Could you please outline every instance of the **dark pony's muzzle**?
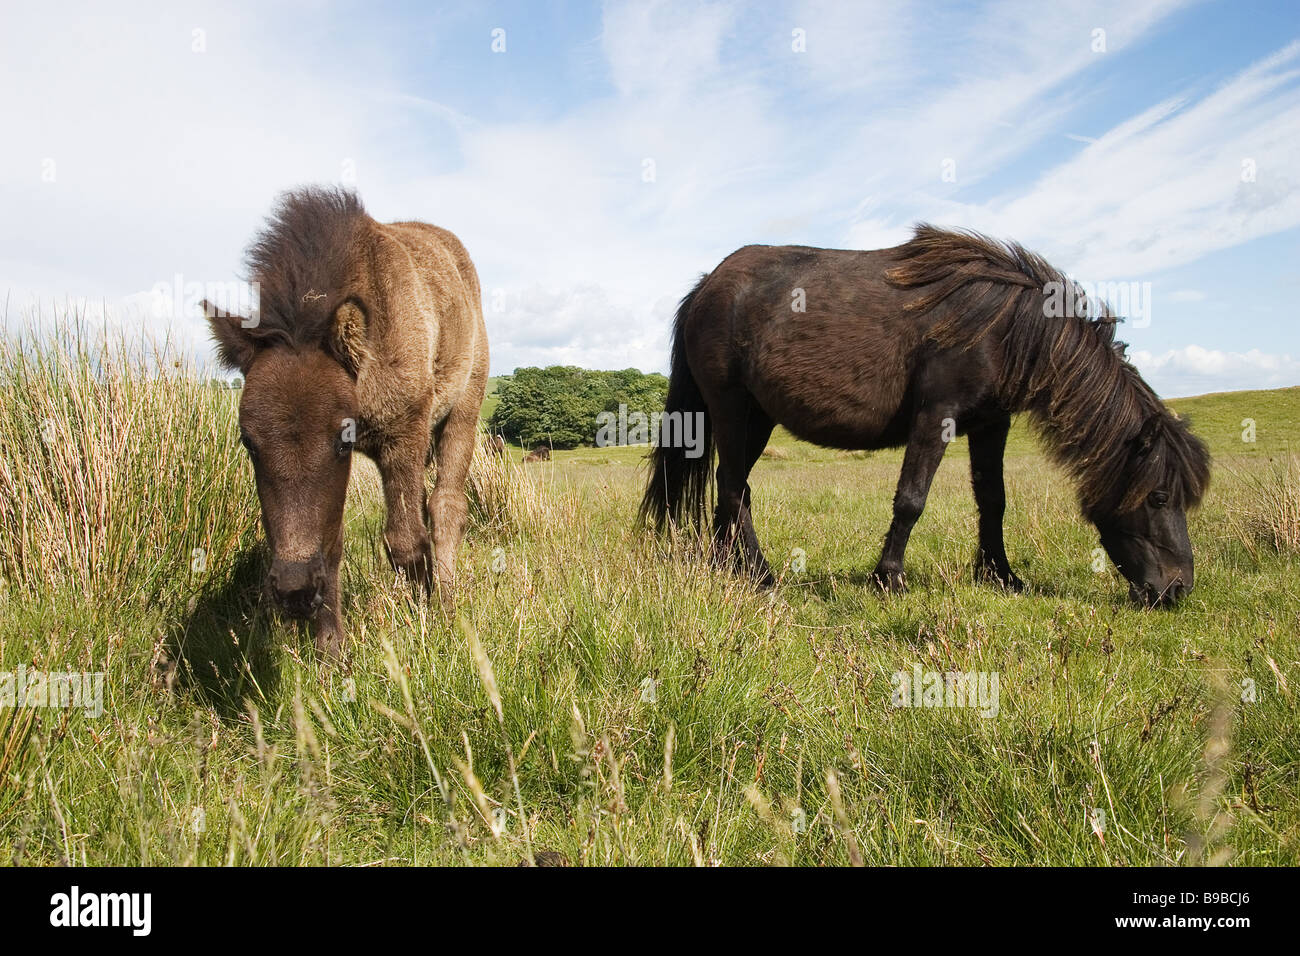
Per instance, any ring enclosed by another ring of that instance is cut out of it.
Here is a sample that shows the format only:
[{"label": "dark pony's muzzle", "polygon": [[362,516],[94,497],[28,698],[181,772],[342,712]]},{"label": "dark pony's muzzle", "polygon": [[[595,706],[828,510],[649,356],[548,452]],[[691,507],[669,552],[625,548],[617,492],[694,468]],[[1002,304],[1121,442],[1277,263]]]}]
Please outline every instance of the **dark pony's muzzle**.
[{"label": "dark pony's muzzle", "polygon": [[269,590],[280,609],[290,616],[298,618],[311,618],[323,604],[323,594],[325,585],[324,562],[320,557],[307,562],[274,561],[268,578]]},{"label": "dark pony's muzzle", "polygon": [[1168,583],[1162,586],[1151,582],[1145,582],[1140,585],[1130,583],[1129,590],[1130,598],[1136,603],[1148,608],[1164,607],[1169,608],[1180,602],[1192,589],[1189,584],[1184,584],[1181,575],[1175,575]]}]

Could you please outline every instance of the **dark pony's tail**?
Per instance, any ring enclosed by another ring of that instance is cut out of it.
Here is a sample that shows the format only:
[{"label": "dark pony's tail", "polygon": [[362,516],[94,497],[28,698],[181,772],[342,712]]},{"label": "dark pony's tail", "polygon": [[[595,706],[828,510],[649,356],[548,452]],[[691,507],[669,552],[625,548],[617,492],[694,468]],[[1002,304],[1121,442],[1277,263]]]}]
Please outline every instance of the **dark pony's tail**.
[{"label": "dark pony's tail", "polygon": [[[686,322],[699,291],[707,279],[707,275],[681,301],[674,322],[670,380],[664,413],[677,413],[681,421],[674,441],[666,441],[670,434],[665,420],[656,444],[651,453],[651,471],[639,511],[639,521],[652,520],[657,531],[663,531],[666,525],[693,525],[703,528],[710,496],[713,449],[712,425],[707,408],[688,364],[684,339]],[[702,444],[691,450],[700,452],[694,457],[688,457],[682,433],[687,417],[697,415],[703,423]]]}]

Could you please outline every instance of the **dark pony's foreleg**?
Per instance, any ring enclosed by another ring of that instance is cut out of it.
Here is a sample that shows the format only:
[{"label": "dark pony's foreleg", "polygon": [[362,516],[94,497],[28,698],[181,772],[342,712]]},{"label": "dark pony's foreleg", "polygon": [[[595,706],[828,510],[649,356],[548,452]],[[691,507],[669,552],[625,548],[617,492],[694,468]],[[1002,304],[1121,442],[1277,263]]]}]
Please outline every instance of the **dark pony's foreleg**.
[{"label": "dark pony's foreleg", "polygon": [[978,509],[979,539],[975,573],[978,580],[994,583],[1015,591],[1023,590],[1024,584],[1011,570],[1004,546],[1003,523],[1006,502],[1003,469],[1005,445],[1010,424],[1010,415],[999,415],[972,428],[969,433],[969,446],[973,492]]},{"label": "dark pony's foreleg", "polygon": [[893,518],[884,543],[881,556],[872,576],[878,585],[889,591],[901,592],[906,590],[903,568],[904,555],[912,529],[924,509],[932,479],[946,449],[945,433],[951,425],[952,413],[946,410],[923,410],[916,416],[911,429],[893,505]]},{"label": "dark pony's foreleg", "polygon": [[752,523],[750,487],[746,479],[764,449],[774,427],[772,421],[745,396],[745,401],[728,402],[722,414],[712,411],[715,444],[718,450],[717,495],[711,556],[716,565],[729,565],[738,560],[741,571],[750,574],[761,587],[773,586],[775,579],[763,554]]}]

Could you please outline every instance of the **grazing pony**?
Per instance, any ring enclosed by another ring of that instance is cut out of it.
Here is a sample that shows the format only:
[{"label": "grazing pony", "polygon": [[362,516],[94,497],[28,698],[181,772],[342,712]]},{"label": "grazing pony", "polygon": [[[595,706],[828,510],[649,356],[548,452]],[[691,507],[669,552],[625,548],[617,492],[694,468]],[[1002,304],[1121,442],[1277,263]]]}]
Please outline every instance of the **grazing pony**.
[{"label": "grazing pony", "polygon": [[1116,319],[1057,270],[1019,245],[921,224],[909,243],[875,252],[747,245],[727,258],[683,299],[676,316],[666,412],[704,415],[706,454],[693,458],[665,435],[655,450],[640,513],[662,530],[667,522],[703,525],[709,497],[712,450],[718,459],[711,553],[716,564],[738,564],[766,585],[774,580],[754,533],[748,477],[777,423],[809,442],[841,449],[906,448],[890,525],[873,578],[886,590],[904,589],[903,553],[949,439],[968,435],[974,495],[980,513],[976,576],[1019,591],[1023,586],[1008,563],[1003,538],[1003,454],[1012,414],[1027,412],[1051,455],[1074,479],[1083,513],[1098,529],[1103,547],[1130,585],[1130,596],[1147,605],[1173,603],[1194,586],[1193,556],[1184,513],[1200,502],[1210,478],[1207,450],[1152,392],[1114,339]]},{"label": "grazing pony", "polygon": [[506,446],[503,436],[499,434],[489,434],[484,437],[484,450],[489,457],[498,458],[504,458],[506,451]]},{"label": "grazing pony", "polygon": [[[251,457],[271,559],[267,587],[278,606],[292,616],[314,620],[318,652],[327,657],[341,656],[345,646],[339,587],[344,505],[354,449],[375,460],[382,477],[387,513],[384,541],[391,565],[422,586],[437,588],[448,601],[467,514],[466,479],[477,436],[489,358],[478,277],[464,246],[449,231],[420,222],[380,223],[368,216],[354,192],[308,187],[283,195],[246,256],[260,304],[251,316],[236,315],[202,303],[223,364],[244,374],[239,413],[241,439]],[[425,500],[425,470],[434,461],[438,472],[432,504]]]}]

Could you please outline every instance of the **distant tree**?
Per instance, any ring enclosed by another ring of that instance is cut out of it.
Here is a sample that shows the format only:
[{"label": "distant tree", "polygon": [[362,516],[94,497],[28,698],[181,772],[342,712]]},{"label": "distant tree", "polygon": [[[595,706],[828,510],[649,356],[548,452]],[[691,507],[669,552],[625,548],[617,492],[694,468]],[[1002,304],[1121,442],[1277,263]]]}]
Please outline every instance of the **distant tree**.
[{"label": "distant tree", "polygon": [[667,391],[667,378],[659,373],[644,374],[634,368],[617,371],[594,371],[568,366],[553,366],[545,368],[522,368],[500,379],[498,389],[499,402],[489,420],[489,427],[526,447],[545,444],[562,449],[594,444],[598,415],[604,411],[618,412],[620,404],[625,404],[630,412],[639,411],[648,414],[662,410]]},{"label": "distant tree", "polygon": [[660,373],[643,374],[638,369],[626,369],[618,372],[598,373],[606,376],[611,393],[603,410],[617,413],[621,404],[625,404],[630,412],[639,411],[648,414],[663,410],[667,394],[668,378]]}]

